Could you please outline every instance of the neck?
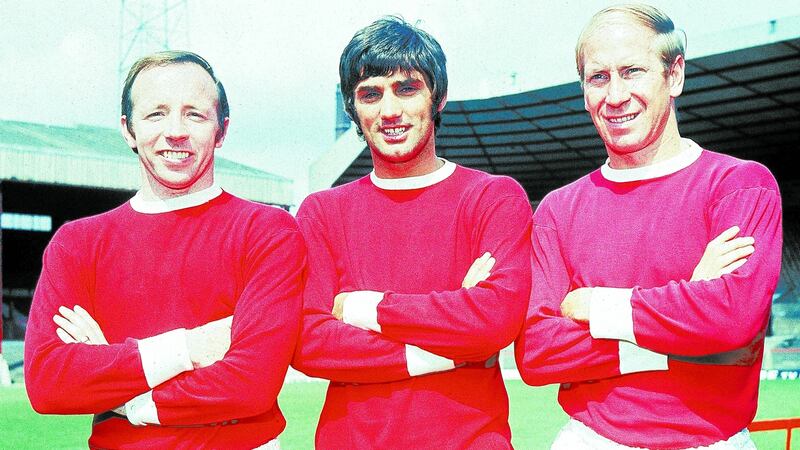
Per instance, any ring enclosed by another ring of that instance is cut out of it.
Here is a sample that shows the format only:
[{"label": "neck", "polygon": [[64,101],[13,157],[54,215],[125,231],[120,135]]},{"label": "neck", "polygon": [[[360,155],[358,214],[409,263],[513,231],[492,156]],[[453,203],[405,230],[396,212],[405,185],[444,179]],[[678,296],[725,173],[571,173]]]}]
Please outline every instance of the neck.
[{"label": "neck", "polygon": [[436,156],[434,139],[431,135],[430,141],[424,150],[416,157],[409,161],[397,163],[392,163],[372,153],[374,172],[379,178],[388,179],[404,178],[427,175],[435,171],[443,166],[444,162]]},{"label": "neck", "polygon": [[617,153],[611,148],[607,147],[607,152],[609,156],[609,165],[615,169],[627,169],[648,166],[673,157],[680,153],[682,149],[681,144],[681,137],[679,133],[676,120],[671,116],[660,135],[652,142],[642,149],[628,153]]}]

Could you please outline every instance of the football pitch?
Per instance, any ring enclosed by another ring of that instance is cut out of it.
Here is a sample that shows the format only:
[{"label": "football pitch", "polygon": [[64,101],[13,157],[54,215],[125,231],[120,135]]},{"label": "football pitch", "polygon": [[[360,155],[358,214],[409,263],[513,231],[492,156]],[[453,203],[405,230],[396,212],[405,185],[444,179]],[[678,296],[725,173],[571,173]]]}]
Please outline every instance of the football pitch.
[{"label": "football pitch", "polygon": [[[91,421],[90,416],[40,416],[30,408],[24,389],[20,384],[0,389],[0,449],[85,449]],[[507,384],[510,400],[510,418],[515,448],[521,450],[546,450],[558,430],[567,419],[556,402],[557,387],[553,385],[539,388],[528,387],[518,380],[508,380]],[[323,401],[326,383],[320,382],[298,382],[285,384],[279,402],[289,424],[280,437],[282,450],[304,450],[313,449],[313,438],[316,421]],[[800,416],[800,381],[773,380],[761,382],[757,419]],[[762,450],[779,450],[784,448],[785,432],[763,432],[752,434],[757,446]],[[800,439],[794,439],[793,449],[800,450]]]}]

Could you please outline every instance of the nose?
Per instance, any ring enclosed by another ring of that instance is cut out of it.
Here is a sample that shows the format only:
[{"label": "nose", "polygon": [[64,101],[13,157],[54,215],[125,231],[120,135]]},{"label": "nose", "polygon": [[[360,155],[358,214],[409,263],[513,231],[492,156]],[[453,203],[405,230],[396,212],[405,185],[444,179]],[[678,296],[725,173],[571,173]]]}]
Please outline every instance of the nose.
[{"label": "nose", "polygon": [[627,81],[618,76],[612,75],[608,84],[608,89],[606,97],[606,103],[610,106],[620,106],[627,102],[630,98],[630,90]]},{"label": "nose", "polygon": [[388,94],[383,96],[381,100],[380,111],[382,120],[389,120],[397,118],[401,115],[400,101],[394,94]]},{"label": "nose", "polygon": [[183,119],[180,114],[173,114],[168,118],[164,132],[164,136],[168,139],[175,141],[180,141],[186,139],[188,136],[188,132]]}]

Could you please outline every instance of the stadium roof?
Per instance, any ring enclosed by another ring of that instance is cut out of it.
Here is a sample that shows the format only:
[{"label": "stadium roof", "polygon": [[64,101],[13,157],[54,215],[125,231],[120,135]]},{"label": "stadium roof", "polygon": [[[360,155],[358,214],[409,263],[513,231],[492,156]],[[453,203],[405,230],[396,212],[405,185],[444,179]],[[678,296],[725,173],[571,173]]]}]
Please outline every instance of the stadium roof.
[{"label": "stadium roof", "polygon": [[[139,161],[121,137],[118,130],[82,125],[74,127],[51,126],[42,124],[0,120],[0,180],[13,180],[26,182],[56,184],[126,190],[137,190],[140,185]],[[216,156],[215,161],[215,173],[217,182],[227,190],[245,198],[265,203],[287,206],[293,204],[293,193],[291,180]]]},{"label": "stadium roof", "polygon": [[[800,37],[692,59],[687,62],[685,89],[677,102],[681,133],[707,148],[766,163],[781,182],[785,201],[789,192],[796,203],[800,186],[795,166],[788,164],[787,157],[800,149]],[[513,176],[524,186],[531,200],[539,200],[549,191],[574,180],[600,166],[606,160],[606,152],[585,109],[579,83],[575,82],[537,90],[487,99],[448,102],[443,114],[443,124],[437,136],[437,154],[454,162],[493,173]],[[334,184],[340,184],[359,178],[372,169],[369,151],[365,148]],[[795,187],[786,190],[787,183]]]}]

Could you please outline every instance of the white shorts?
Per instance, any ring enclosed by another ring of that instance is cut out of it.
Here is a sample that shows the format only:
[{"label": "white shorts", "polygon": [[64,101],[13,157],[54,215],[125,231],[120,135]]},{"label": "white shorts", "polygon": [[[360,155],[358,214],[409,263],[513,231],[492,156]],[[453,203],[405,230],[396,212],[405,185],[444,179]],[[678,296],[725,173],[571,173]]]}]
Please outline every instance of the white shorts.
[{"label": "white shorts", "polygon": [[253,449],[254,450],[280,450],[280,446],[278,438],[276,438],[272,440]]},{"label": "white shorts", "polygon": [[[648,450],[641,447],[631,447],[617,443],[597,433],[582,423],[574,419],[570,419],[559,432],[551,446],[551,450]],[[748,430],[744,429],[726,440],[717,442],[707,446],[689,448],[684,450],[757,450],[750,437]]]}]

